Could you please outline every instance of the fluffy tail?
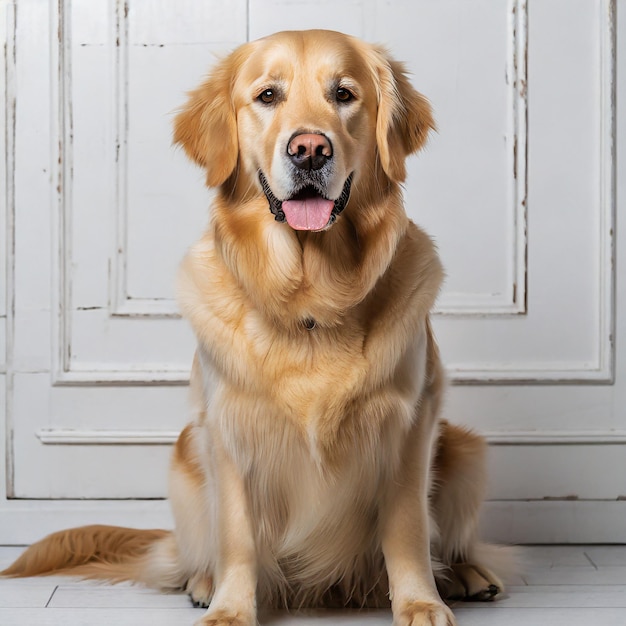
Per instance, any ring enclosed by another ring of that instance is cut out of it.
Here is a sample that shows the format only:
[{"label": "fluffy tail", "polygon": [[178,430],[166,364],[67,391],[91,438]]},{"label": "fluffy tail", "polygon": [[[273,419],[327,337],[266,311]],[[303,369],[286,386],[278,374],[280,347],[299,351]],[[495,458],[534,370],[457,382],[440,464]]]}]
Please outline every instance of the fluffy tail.
[{"label": "fluffy tail", "polygon": [[24,577],[50,575],[66,575],[117,582],[128,581],[139,582],[162,589],[173,589],[183,587],[186,576],[181,572],[174,538],[171,532],[163,530],[142,530],[112,526],[92,525],[57,532],[32,545],[11,565],[0,573],[1,577]]}]

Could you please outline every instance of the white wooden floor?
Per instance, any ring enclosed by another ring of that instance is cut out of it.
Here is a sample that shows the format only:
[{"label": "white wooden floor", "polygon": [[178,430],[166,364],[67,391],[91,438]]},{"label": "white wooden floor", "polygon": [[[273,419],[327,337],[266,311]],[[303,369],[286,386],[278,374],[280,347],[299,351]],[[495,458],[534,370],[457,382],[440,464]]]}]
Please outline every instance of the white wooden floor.
[{"label": "white wooden floor", "polygon": [[[505,597],[491,604],[458,604],[453,608],[461,626],[626,626],[626,546],[588,547],[552,547],[524,547],[527,564],[525,573],[512,583]],[[193,609],[185,595],[163,595],[152,591],[125,585],[112,586],[75,581],[63,578],[40,578],[23,580],[0,580],[0,626],[36,626],[40,625],[71,626],[191,626],[202,614],[202,609]],[[391,626],[391,615],[388,611],[360,612],[323,612],[292,615],[281,613],[261,616],[262,626],[326,626],[338,624],[364,624],[368,626]],[[0,570],[20,554],[20,548],[0,546]]]}]

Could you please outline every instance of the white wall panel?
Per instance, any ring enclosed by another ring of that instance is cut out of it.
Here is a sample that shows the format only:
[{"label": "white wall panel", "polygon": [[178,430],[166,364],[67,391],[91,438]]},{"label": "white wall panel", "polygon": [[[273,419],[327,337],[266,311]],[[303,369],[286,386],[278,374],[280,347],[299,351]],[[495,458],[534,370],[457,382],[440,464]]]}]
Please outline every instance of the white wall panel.
[{"label": "white wall panel", "polygon": [[407,194],[409,212],[415,221],[424,225],[436,239],[449,274],[437,309],[445,315],[508,315],[526,313],[526,233],[527,35],[527,11],[525,2],[448,2],[398,3],[393,9],[379,1],[372,23],[377,38],[389,44],[396,56],[406,61],[417,85],[432,101],[439,129],[423,156],[411,163]]},{"label": "white wall panel", "polygon": [[[203,189],[199,173],[176,151],[169,148],[173,113],[184,99],[184,92],[192,88],[206,71],[214,52],[231,48],[245,39],[245,2],[233,3],[227,11],[225,3],[196,4],[97,2],[68,1],[59,4],[60,42],[55,56],[58,64],[56,115],[59,122],[52,146],[58,146],[58,234],[59,343],[55,352],[57,382],[186,380],[193,344],[189,331],[177,318],[174,291],[176,269],[182,254],[205,223],[208,195]],[[168,37],[163,37],[163,23],[169,24]],[[181,210],[194,205],[199,211]]]},{"label": "white wall panel", "polygon": [[[177,315],[172,293],[176,267],[187,245],[204,222],[205,214],[179,210],[181,206],[205,198],[196,172],[173,150],[161,150],[170,143],[172,113],[204,70],[211,51],[234,45],[245,36],[245,24],[236,10],[224,21],[221,11],[203,9],[195,13],[191,31],[187,19],[172,21],[176,15],[185,15],[186,6],[175,5],[152,4],[148,13],[144,4],[66,2],[60,5],[61,40],[58,54],[59,70],[58,101],[60,165],[59,180],[60,260],[59,277],[61,312],[59,320],[58,374],[60,381],[97,380],[100,372],[103,378],[124,379],[124,369],[132,370],[132,378],[139,379],[142,371],[163,371],[171,378],[185,379],[192,343],[188,331],[179,323],[161,319]],[[164,333],[172,335],[172,350],[146,355],[145,348],[157,343]],[[170,39],[157,44],[160,34],[151,37],[150,24],[159,31],[163,18],[170,24]],[[153,326],[122,318],[159,317]],[[138,275],[134,282],[146,284],[143,290],[133,287],[132,275]],[[207,201],[194,203],[201,208]]]},{"label": "white wall panel", "polygon": [[[193,346],[190,330],[177,314],[173,286],[178,262],[205,224],[210,197],[200,172],[170,145],[172,116],[216,58],[242,42],[284,28],[333,28],[381,43],[407,64],[416,87],[432,101],[438,125],[426,150],[410,162],[405,194],[409,214],[435,238],[448,274],[434,322],[451,380],[445,415],[485,432],[492,445],[490,499],[484,526],[501,540],[624,541],[622,518],[626,493],[626,347],[626,281],[624,229],[617,228],[618,206],[626,195],[624,172],[615,169],[626,148],[624,81],[616,78],[626,62],[626,19],[621,0],[258,0],[167,1],[111,0],[20,1],[1,4],[6,90],[1,92],[3,140],[1,217],[0,272],[7,282],[0,296],[0,344],[6,328],[9,359],[6,370],[7,500],[0,505],[7,537],[31,540],[38,535],[31,521],[33,512],[41,513],[41,529],[63,526],[63,510],[71,523],[164,517],[162,509],[148,513],[144,505],[85,506],[64,499],[153,498],[164,496],[169,445],[186,420],[186,385]],[[4,348],[0,352],[0,392],[4,374]],[[63,499],[39,505],[30,498]]]}]

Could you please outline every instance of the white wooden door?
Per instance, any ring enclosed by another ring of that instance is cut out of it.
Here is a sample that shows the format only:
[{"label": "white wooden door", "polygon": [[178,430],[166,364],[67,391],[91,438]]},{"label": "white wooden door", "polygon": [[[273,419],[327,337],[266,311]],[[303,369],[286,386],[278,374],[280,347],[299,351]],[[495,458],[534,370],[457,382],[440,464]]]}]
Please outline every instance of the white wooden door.
[{"label": "white wooden door", "polygon": [[[618,138],[616,116],[624,113],[624,97],[616,99],[616,57],[625,62],[624,0],[292,0],[227,0],[162,2],[155,0],[22,0],[4,3],[6,88],[3,94],[6,251],[6,303],[0,298],[1,333],[6,333],[6,446],[6,490],[0,540],[30,540],[43,529],[113,517],[120,522],[163,519],[164,505],[138,502],[164,496],[170,443],[186,420],[186,384],[193,347],[192,335],[175,310],[174,285],[178,260],[203,229],[210,197],[200,173],[169,145],[172,114],[207,71],[214,57],[244,41],[286,28],[329,27],[385,44],[411,69],[415,86],[432,100],[439,128],[425,152],[411,162],[406,194],[409,214],[436,238],[448,275],[434,322],[452,381],[445,414],[485,432],[491,443],[491,493],[484,524],[490,536],[513,541],[626,541],[626,395],[624,259],[614,253],[621,232],[616,228],[616,184],[623,190],[624,174],[616,171],[616,152],[625,153],[624,129]],[[33,524],[32,509],[42,514]]]}]

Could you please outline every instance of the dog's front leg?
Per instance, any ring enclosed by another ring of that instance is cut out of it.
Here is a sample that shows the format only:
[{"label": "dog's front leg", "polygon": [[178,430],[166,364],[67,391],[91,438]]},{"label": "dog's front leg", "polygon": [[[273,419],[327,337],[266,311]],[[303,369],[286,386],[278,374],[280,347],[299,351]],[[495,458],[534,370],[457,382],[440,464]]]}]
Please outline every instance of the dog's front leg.
[{"label": "dog's front leg", "polygon": [[403,455],[401,469],[381,511],[382,546],[388,575],[394,622],[394,626],[455,626],[456,622],[451,611],[443,602],[436,588],[430,556],[430,542],[428,501],[429,475],[434,418],[430,413],[427,401],[422,404],[418,421],[409,433]]},{"label": "dog's front leg", "polygon": [[211,450],[211,462],[215,484],[216,506],[214,519],[217,525],[215,583],[215,592],[208,610],[195,626],[253,626],[257,624],[256,611],[257,562],[254,535],[244,481],[233,460],[225,449],[218,432],[213,434]]}]

